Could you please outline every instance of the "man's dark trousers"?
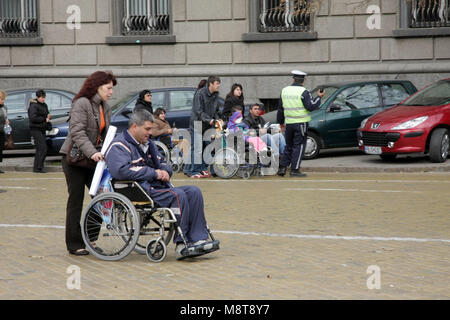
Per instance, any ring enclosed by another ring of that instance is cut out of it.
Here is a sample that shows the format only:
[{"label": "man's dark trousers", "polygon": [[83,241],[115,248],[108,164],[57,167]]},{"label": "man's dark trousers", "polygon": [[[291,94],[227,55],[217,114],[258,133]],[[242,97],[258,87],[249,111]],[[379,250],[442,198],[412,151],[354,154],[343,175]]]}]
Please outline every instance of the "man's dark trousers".
[{"label": "man's dark trousers", "polygon": [[[175,208],[179,208],[181,217],[179,221],[181,229],[188,242],[195,242],[208,239],[208,235],[206,221],[204,211],[204,202],[201,190],[195,186],[180,186],[180,187],[161,189],[152,188],[149,192],[150,197],[154,200],[157,205],[161,207]],[[174,243],[182,242],[181,236],[176,232],[174,239]]]},{"label": "man's dark trousers", "polygon": [[285,135],[286,145],[283,156],[280,163],[280,167],[287,167],[291,164],[291,170],[299,170],[300,168],[302,158],[304,154],[306,145],[307,138],[308,122],[300,123],[286,124]]}]

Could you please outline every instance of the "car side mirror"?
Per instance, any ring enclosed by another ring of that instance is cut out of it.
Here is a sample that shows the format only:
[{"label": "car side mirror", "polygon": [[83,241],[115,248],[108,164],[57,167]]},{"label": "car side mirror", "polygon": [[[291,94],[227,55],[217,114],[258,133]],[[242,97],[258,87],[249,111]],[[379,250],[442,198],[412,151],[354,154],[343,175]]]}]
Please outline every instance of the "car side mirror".
[{"label": "car side mirror", "polygon": [[129,109],[126,109],[122,111],[121,114],[126,117],[129,118],[129,116],[133,111]]},{"label": "car side mirror", "polygon": [[336,112],[341,110],[341,107],[335,104],[331,104],[331,105],[329,109],[330,112]]}]

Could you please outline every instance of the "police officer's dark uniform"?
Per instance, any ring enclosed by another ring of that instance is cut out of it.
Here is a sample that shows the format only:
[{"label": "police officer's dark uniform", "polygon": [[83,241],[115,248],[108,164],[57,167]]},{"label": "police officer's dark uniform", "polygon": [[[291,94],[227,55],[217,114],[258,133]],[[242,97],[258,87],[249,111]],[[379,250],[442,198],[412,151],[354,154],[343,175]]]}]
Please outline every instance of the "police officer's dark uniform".
[{"label": "police officer's dark uniform", "polygon": [[284,153],[281,160],[278,175],[283,176],[286,174],[286,169],[290,164],[291,168],[290,176],[299,177],[303,177],[307,175],[300,172],[300,165],[305,149],[307,138],[308,123],[311,119],[310,112],[319,108],[321,103],[320,97],[325,93],[321,92],[317,98],[313,99],[309,91],[303,87],[303,83],[306,73],[296,70],[292,71],[294,80],[293,84],[282,89],[281,97],[278,109],[277,118],[277,122],[281,124],[286,124],[285,135],[286,145]]}]

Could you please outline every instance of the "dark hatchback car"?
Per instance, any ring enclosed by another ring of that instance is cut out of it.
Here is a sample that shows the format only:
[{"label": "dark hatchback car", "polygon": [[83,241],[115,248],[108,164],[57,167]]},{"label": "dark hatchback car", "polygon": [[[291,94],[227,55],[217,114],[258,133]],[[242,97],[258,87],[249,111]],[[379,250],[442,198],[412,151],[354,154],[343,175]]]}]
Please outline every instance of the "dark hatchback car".
[{"label": "dark hatchback car", "polygon": [[[30,100],[35,98],[35,94],[38,88],[26,88],[28,89],[5,90],[7,94],[5,101],[5,105],[8,109],[8,118],[13,129],[12,134],[16,150],[17,149],[33,148],[34,144],[31,137],[29,128],[28,111]],[[72,100],[75,95],[74,93],[69,91],[56,89],[45,89],[46,95],[46,105],[47,103],[52,119],[52,124],[55,119],[68,116]]]},{"label": "dark hatchback car", "polygon": [[[322,87],[325,91],[325,95],[322,99],[322,103],[319,110],[311,111],[311,120],[309,124],[307,145],[305,150],[304,159],[313,159],[318,157],[320,150],[324,149],[348,147],[357,147],[357,141],[356,134],[362,120],[378,112],[395,105],[417,91],[417,89],[410,81],[398,80],[379,80],[375,81],[366,81],[352,82],[332,83],[319,86],[310,92],[314,97],[317,96],[318,90]],[[276,111],[263,116],[269,121],[276,121]]]},{"label": "dark hatchback car", "polygon": [[[151,89],[152,97],[152,106],[154,111],[159,107],[163,107],[166,111],[166,119],[172,127],[181,128],[189,128],[189,124],[193,102],[193,98],[196,88],[190,87],[181,87],[177,88],[169,88]],[[112,112],[111,125],[117,127],[117,134],[128,128],[128,122],[130,113],[132,113],[140,92],[136,92],[127,96],[115,104],[112,108]],[[57,155],[68,134],[68,126],[67,117],[58,121],[53,122],[53,130],[47,133],[48,155]],[[224,100],[219,97],[219,106],[223,106]]]}]

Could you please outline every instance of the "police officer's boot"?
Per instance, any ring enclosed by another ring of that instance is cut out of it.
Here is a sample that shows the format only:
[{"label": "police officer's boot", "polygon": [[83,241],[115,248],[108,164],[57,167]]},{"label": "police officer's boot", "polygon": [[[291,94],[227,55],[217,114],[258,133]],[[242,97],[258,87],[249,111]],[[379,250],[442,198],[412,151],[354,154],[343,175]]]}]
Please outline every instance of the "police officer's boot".
[{"label": "police officer's boot", "polygon": [[284,167],[280,166],[278,171],[277,174],[277,175],[282,176],[284,176],[286,173],[286,167]]},{"label": "police officer's boot", "polygon": [[299,169],[295,170],[291,170],[290,175],[292,177],[304,177],[308,176],[306,174],[299,171]]}]

